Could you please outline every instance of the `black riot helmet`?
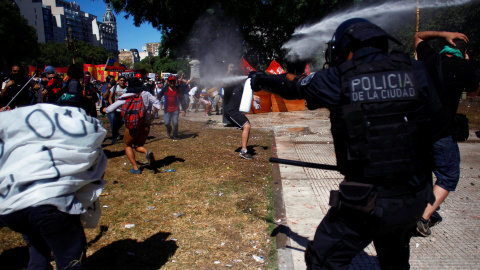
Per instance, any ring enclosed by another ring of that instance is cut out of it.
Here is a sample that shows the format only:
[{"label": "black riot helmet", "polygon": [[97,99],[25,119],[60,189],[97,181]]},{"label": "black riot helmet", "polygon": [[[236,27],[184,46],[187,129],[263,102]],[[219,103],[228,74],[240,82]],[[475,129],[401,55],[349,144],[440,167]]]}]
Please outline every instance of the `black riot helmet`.
[{"label": "black riot helmet", "polygon": [[390,35],[380,27],[363,18],[353,18],[348,20],[347,20],[340,24],[334,33],[332,39],[327,44],[325,55],[326,64],[330,66],[335,66],[340,64],[346,60],[349,53],[366,46],[370,46],[388,50],[388,41],[389,39],[399,44],[402,43]]}]

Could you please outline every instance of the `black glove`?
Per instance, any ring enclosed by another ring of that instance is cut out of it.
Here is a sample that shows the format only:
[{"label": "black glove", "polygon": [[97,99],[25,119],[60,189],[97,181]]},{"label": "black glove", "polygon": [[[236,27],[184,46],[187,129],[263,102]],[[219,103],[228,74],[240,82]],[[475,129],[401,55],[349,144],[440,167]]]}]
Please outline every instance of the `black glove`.
[{"label": "black glove", "polygon": [[260,91],[261,89],[259,83],[259,79],[264,78],[267,76],[265,72],[261,71],[251,71],[248,76],[251,80],[251,86],[253,91],[256,92]]}]

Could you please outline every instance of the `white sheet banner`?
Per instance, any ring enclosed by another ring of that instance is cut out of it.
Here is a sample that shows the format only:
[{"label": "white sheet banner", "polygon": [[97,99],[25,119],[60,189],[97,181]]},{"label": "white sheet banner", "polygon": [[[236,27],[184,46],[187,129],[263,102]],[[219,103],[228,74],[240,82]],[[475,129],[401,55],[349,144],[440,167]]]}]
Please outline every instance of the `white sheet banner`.
[{"label": "white sheet banner", "polygon": [[100,210],[95,202],[99,197],[106,182],[102,179],[107,163],[107,159],[103,151],[101,144],[106,135],[106,131],[102,126],[99,120],[86,115],[84,110],[72,107],[62,107],[50,104],[39,104],[0,113],[0,214],[6,214],[23,209],[47,199],[69,194],[73,194],[82,204],[86,211],[81,218],[92,226],[96,226],[100,215]]}]

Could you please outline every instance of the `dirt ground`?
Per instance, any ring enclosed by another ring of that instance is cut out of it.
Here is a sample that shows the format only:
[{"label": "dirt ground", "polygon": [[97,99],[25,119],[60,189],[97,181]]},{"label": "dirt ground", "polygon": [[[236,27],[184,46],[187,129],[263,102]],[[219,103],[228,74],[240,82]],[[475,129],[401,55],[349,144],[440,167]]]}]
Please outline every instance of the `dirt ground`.
[{"label": "dirt ground", "polygon": [[[102,215],[98,228],[85,230],[89,247],[87,251],[87,262],[92,269],[223,269],[227,267],[233,269],[276,269],[275,239],[269,235],[273,229],[273,197],[271,173],[271,165],[267,162],[271,154],[269,132],[254,131],[249,142],[249,149],[255,160],[246,160],[239,157],[240,131],[235,128],[212,128],[216,123],[206,121],[201,123],[181,120],[179,131],[180,140],[176,141],[166,138],[166,130],[162,122],[163,118],[156,118],[145,147],[154,152],[156,160],[152,166],[143,164],[146,160],[144,155],[136,154],[142,174],[136,176],[128,172],[133,168],[124,154],[123,141],[111,146],[110,131],[104,143],[104,151],[108,158],[108,165],[104,178],[107,183],[100,201],[102,208]],[[0,269],[27,269],[28,252],[21,235],[6,228],[0,228]],[[100,117],[105,127],[109,131],[108,117]],[[171,173],[164,170],[176,170]]]},{"label": "dirt ground", "polygon": [[468,98],[462,100],[459,105],[458,113],[461,113],[466,114],[469,120],[469,126],[470,130],[479,131],[480,131],[480,97],[466,97]]}]

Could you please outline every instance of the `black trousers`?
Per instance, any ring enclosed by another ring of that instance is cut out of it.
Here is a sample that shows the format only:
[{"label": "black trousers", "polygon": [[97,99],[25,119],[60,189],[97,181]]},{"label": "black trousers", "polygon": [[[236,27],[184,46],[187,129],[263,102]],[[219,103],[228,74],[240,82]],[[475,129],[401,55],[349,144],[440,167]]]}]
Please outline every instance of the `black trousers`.
[{"label": "black trousers", "polygon": [[85,264],[86,240],[82,224],[78,215],[72,215],[59,211],[56,207],[50,205],[30,207],[5,215],[0,215],[0,222],[3,222],[6,226],[15,231],[21,233],[28,246],[30,257],[28,270],[53,269],[50,263],[51,254],[52,250],[56,264],[57,269],[86,269]]},{"label": "black trousers", "polygon": [[306,261],[308,269],[347,269],[352,259],[373,241],[381,269],[409,269],[409,259],[410,253],[409,244],[415,230],[417,220],[421,217],[427,204],[431,188],[427,188],[418,192],[394,198],[377,198],[374,213],[366,214],[350,208],[330,209],[318,227],[313,240],[306,249]]}]

